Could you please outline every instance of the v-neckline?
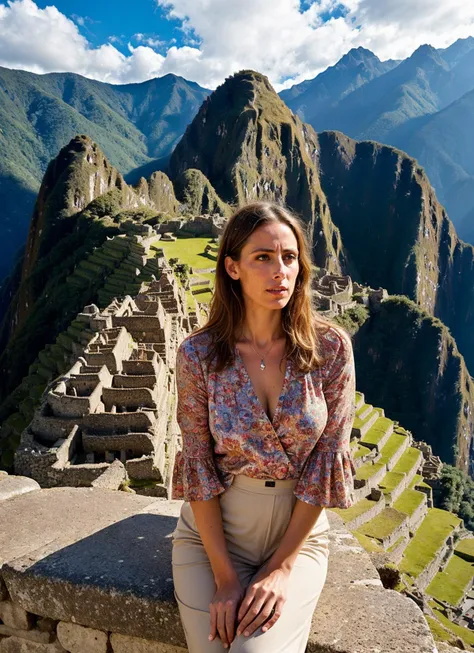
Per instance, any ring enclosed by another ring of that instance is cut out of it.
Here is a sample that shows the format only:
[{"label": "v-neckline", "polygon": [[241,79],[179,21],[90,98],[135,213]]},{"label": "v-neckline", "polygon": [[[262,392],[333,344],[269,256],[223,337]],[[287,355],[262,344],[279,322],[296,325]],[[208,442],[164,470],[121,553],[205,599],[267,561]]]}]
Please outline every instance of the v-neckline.
[{"label": "v-neckline", "polygon": [[263,415],[272,427],[275,432],[278,427],[276,425],[279,418],[284,397],[286,393],[290,371],[291,359],[286,358],[286,364],[284,377],[280,393],[273,417],[272,421],[264,409],[255,390],[251,379],[248,373],[244,362],[240,352],[237,346],[235,346],[236,357],[238,358],[244,375],[246,379],[246,383],[252,391],[250,394],[254,397],[255,402]]}]

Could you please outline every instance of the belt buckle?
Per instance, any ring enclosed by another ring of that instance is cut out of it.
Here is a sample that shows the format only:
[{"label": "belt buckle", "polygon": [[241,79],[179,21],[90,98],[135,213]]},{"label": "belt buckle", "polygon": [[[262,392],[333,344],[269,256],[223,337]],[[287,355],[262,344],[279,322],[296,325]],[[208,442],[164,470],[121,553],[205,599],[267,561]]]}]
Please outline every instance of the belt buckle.
[{"label": "belt buckle", "polygon": [[274,480],[269,480],[265,481],[265,487],[275,487],[276,484]]}]

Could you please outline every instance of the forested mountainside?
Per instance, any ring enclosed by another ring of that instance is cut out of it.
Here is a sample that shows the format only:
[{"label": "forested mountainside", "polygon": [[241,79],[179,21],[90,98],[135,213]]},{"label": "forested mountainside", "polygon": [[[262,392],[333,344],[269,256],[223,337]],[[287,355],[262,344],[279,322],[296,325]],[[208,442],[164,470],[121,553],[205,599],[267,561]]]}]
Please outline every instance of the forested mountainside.
[{"label": "forested mountainside", "polygon": [[[283,200],[305,220],[316,265],[337,273],[348,273],[356,281],[413,299],[394,303],[359,331],[360,385],[382,405],[393,390],[391,410],[417,431],[417,437],[435,445],[453,462],[465,463],[472,438],[472,388],[467,370],[473,363],[473,248],[459,241],[454,228],[418,163],[397,149],[370,142],[359,143],[334,131],[318,135],[290,112],[263,75],[252,71],[243,71],[231,77],[207,98],[170,157],[168,173],[158,172],[130,187],[110,164],[98,146],[86,136],[75,138],[49,166],[34,212],[21,277],[2,327],[0,366],[1,419],[5,419],[15,407],[15,389],[42,348],[52,342],[84,305],[93,301],[102,307],[100,290],[107,281],[107,258],[100,249],[127,218],[154,224],[177,215],[187,216],[210,211],[226,216],[235,204],[263,198]],[[71,277],[83,269],[89,284],[72,284]],[[138,286],[142,272],[119,291]],[[373,383],[389,370],[393,371],[387,383]],[[128,269],[126,265],[120,276],[125,280]]]},{"label": "forested mountainside", "polygon": [[[7,273],[18,274],[12,267],[25,242],[29,220],[40,184],[48,163],[76,134],[87,134],[99,145],[113,166],[117,167],[128,182],[132,183],[158,169],[164,169],[167,159],[210,91],[172,74],[139,84],[109,85],[69,73],[37,75],[23,71],[0,68],[0,143],[3,155],[0,164],[0,228],[8,241],[8,247],[0,245],[0,281]],[[474,42],[472,38],[458,41],[442,51],[424,45],[405,61],[381,61],[367,49],[352,49],[339,62],[316,77],[281,93],[281,97],[293,112],[317,131],[339,130],[358,140],[378,140],[400,148],[418,159],[425,168],[440,200],[445,206],[462,239],[473,242],[474,176],[470,144],[474,136],[472,99],[464,94],[474,89]]]},{"label": "forested mountainside", "polygon": [[472,97],[474,86],[474,37],[458,41],[448,48],[437,50],[428,45],[421,46],[407,59],[401,62],[380,62],[374,54],[361,48],[350,52],[335,65],[313,79],[281,92],[281,96],[292,110],[314,127],[316,131],[337,130],[358,140],[373,140],[397,147],[416,158],[425,169],[441,203],[445,206],[458,231],[459,237],[474,243],[471,217],[474,210],[474,158],[471,153],[474,136],[474,111]]},{"label": "forested mountainside", "polygon": [[130,174],[134,181],[151,166],[150,173],[157,168],[156,160],[169,155],[209,91],[192,82],[171,74],[139,84],[113,85],[91,80],[72,73],[38,75],[23,71],[0,68],[0,145],[2,152],[0,163],[0,229],[3,236],[0,246],[0,279],[9,273],[18,250],[25,242],[29,221],[39,187],[49,161],[77,134],[87,134],[99,144],[110,161],[124,175]]},{"label": "forested mountainside", "polygon": [[472,474],[474,453],[474,382],[469,373],[464,360],[450,331],[441,320],[430,315],[414,302],[403,295],[393,295],[381,303],[379,311],[372,314],[355,333],[353,340],[357,374],[357,388],[398,421],[433,447],[433,451],[445,462]]},{"label": "forested mountainside", "polygon": [[338,228],[349,259],[348,270],[354,278],[375,287],[383,286],[392,294],[403,294],[414,300],[428,313],[438,317],[449,327],[472,375],[474,368],[474,247],[459,240],[456,231],[445,210],[439,203],[426,175],[416,161],[399,150],[372,142],[357,142],[337,132],[325,132],[319,135],[321,183],[329,204],[332,220]]},{"label": "forested mountainside", "polygon": [[331,221],[325,196],[321,189],[317,168],[317,139],[314,130],[295,117],[275,92],[266,77],[252,71],[244,71],[229,78],[206,99],[171,156],[168,171],[173,181],[188,168],[197,168],[204,174],[224,201],[239,204],[264,198],[283,201],[303,216],[308,225],[308,233],[313,246],[313,255],[316,265],[327,265],[330,271],[339,271],[344,263],[344,255],[338,231]]}]

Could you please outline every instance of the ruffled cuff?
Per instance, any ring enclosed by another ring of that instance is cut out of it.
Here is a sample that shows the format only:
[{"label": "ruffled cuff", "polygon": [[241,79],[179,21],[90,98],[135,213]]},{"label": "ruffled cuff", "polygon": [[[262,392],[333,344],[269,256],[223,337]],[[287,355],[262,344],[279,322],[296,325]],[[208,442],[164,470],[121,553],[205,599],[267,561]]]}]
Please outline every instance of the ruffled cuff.
[{"label": "ruffled cuff", "polygon": [[324,451],[316,451],[310,456],[295,488],[294,493],[298,499],[310,504],[331,508],[350,508],[354,503],[353,491],[354,487],[353,477],[356,471],[351,453],[346,449],[332,452]]},{"label": "ruffled cuff", "polygon": [[210,457],[197,458],[193,457],[188,458],[184,456],[181,450],[176,455],[173,473],[172,488],[172,499],[182,499],[186,501],[201,501],[210,499],[225,491],[226,489],[220,480],[215,467],[214,460]]}]

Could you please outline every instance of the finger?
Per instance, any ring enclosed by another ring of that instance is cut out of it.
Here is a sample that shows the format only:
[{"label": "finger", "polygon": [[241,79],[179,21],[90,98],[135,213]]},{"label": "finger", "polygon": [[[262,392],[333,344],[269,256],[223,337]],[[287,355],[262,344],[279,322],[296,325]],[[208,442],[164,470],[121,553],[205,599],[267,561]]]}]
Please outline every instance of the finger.
[{"label": "finger", "polygon": [[264,622],[268,620],[271,614],[273,606],[273,602],[266,602],[262,607],[257,614],[252,622],[245,628],[244,633],[245,636],[249,636],[253,634]]},{"label": "finger", "polygon": [[239,624],[238,630],[239,634],[243,632],[245,636],[252,633],[251,632],[248,626],[252,623],[259,613],[264,603],[263,599],[255,600],[251,605],[242,620]]},{"label": "finger", "polygon": [[235,626],[235,619],[236,605],[234,601],[231,599],[227,601],[227,606],[225,620],[225,624],[227,635],[227,641],[231,644],[234,638]]},{"label": "finger", "polygon": [[216,622],[217,622],[215,605],[212,603],[209,604],[210,614],[210,629],[209,640],[212,641],[215,637],[217,633]]},{"label": "finger", "polygon": [[227,647],[228,642],[227,641],[227,637],[225,625],[225,612],[226,610],[225,605],[221,601],[217,605],[217,629],[221,640],[224,647]]},{"label": "finger", "polygon": [[274,625],[280,617],[284,601],[280,600],[275,603],[273,614],[270,615],[270,619],[262,626],[262,631],[265,632],[274,626]]},{"label": "finger", "polygon": [[243,619],[255,597],[255,591],[253,588],[249,588],[246,593],[244,598],[240,606],[237,618],[239,622]]}]

